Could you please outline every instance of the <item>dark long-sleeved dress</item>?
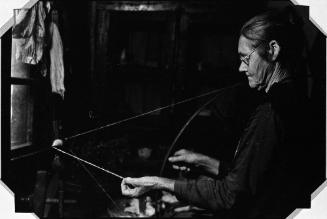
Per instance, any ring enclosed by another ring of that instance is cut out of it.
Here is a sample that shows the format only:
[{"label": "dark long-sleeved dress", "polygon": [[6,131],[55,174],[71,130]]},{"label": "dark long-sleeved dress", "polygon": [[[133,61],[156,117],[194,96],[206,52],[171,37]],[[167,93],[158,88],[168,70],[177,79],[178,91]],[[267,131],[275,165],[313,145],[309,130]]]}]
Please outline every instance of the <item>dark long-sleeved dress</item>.
[{"label": "dark long-sleeved dress", "polygon": [[221,169],[225,164],[221,163],[220,171],[227,173],[219,178],[206,178],[183,181],[176,181],[174,191],[179,199],[187,201],[194,205],[208,209],[228,218],[284,218],[298,207],[308,207],[309,196],[304,189],[308,167],[304,158],[304,150],[307,145],[306,136],[308,132],[305,131],[306,125],[304,118],[306,114],[300,106],[300,102],[296,95],[295,86],[291,80],[273,85],[268,93],[262,93],[256,97],[257,103],[248,120],[246,127],[240,136],[231,165],[226,172]]}]

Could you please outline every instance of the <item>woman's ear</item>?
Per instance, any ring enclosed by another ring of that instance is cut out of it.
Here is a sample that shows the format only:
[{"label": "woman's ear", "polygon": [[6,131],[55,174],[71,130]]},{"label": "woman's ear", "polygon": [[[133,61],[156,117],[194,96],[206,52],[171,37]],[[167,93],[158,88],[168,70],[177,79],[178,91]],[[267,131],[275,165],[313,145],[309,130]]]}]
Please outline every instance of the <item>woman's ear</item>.
[{"label": "woman's ear", "polygon": [[271,61],[275,61],[277,58],[280,52],[280,48],[281,50],[279,43],[275,40],[271,40],[269,43],[269,50],[268,52],[269,56],[269,60]]}]

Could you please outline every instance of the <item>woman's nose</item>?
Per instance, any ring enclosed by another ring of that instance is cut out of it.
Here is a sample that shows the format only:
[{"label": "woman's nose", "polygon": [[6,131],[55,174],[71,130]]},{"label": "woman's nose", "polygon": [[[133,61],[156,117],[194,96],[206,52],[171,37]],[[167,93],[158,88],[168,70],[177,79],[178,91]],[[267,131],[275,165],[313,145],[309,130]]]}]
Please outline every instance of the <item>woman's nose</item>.
[{"label": "woman's nose", "polygon": [[239,68],[239,72],[243,72],[247,71],[247,65],[243,62],[241,61]]}]

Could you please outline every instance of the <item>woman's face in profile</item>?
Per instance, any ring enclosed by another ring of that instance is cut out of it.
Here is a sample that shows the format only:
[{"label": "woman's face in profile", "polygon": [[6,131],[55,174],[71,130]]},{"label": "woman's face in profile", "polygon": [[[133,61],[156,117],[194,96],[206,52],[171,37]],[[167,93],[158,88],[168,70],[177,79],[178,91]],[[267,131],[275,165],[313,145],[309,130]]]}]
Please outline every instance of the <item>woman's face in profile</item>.
[{"label": "woman's face in profile", "polygon": [[259,54],[258,49],[254,49],[250,40],[241,35],[239,39],[238,48],[238,52],[241,59],[241,62],[239,67],[239,71],[247,76],[248,81],[251,88],[255,88],[260,90],[266,87],[269,79],[272,74],[272,65],[265,59]]}]

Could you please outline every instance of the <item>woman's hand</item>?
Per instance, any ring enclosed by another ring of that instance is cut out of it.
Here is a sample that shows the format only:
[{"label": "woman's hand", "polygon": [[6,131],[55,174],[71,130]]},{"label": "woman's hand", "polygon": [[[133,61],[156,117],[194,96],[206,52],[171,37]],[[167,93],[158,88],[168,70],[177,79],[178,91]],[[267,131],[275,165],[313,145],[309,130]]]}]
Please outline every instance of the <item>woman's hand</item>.
[{"label": "woman's hand", "polygon": [[204,169],[206,171],[211,174],[218,175],[219,171],[219,161],[215,159],[202,154],[193,152],[185,149],[181,149],[181,150],[176,151],[173,156],[168,159],[172,164],[173,162],[173,168],[179,170],[185,171],[187,172],[191,170],[190,168],[191,166],[200,167]]},{"label": "woman's hand", "polygon": [[181,149],[181,150],[176,151],[172,157],[169,157],[169,162],[173,163],[173,168],[179,170],[188,172],[189,170],[190,172],[190,165],[197,166],[195,167],[199,166],[198,160],[199,162],[200,158],[202,155],[185,149]]},{"label": "woman's hand", "polygon": [[133,197],[137,197],[143,195],[143,194],[152,190],[159,189],[164,189],[169,191],[173,191],[174,187],[174,180],[152,176],[145,176],[147,177],[136,178],[132,178],[128,177],[123,179],[121,184],[121,188],[122,194],[128,196]]},{"label": "woman's hand", "polygon": [[121,187],[122,194],[128,196],[133,197],[137,197],[155,188],[157,184],[157,182],[156,177],[149,177],[133,178],[127,177],[122,180]]}]

